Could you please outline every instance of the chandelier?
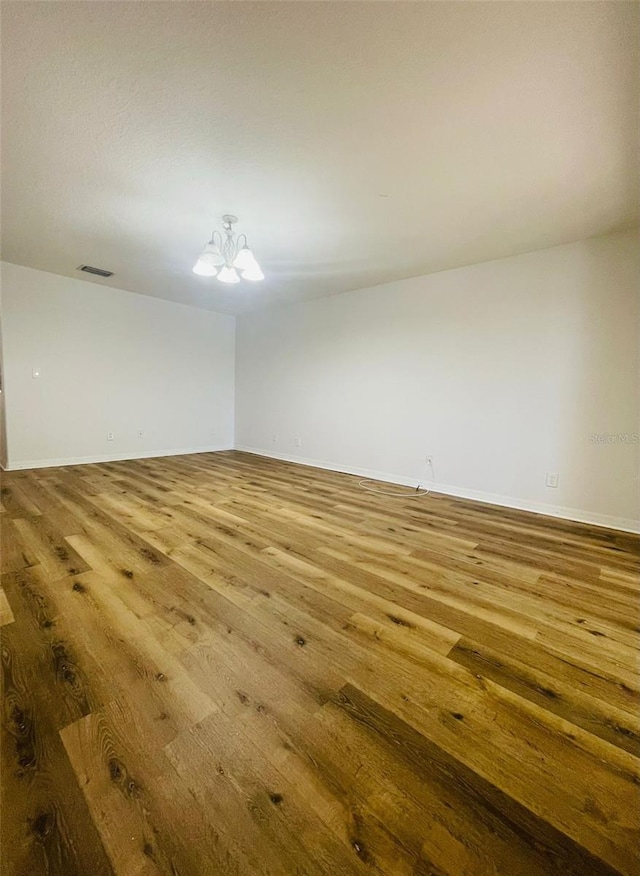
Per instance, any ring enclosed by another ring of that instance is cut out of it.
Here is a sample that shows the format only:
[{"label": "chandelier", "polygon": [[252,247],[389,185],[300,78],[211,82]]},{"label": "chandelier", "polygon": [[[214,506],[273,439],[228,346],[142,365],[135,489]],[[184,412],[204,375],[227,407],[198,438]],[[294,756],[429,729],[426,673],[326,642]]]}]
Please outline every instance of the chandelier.
[{"label": "chandelier", "polygon": [[215,229],[193,269],[193,273],[207,277],[216,277],[220,282],[234,284],[240,282],[239,270],[243,279],[254,281],[264,280],[264,275],[257,261],[248,246],[246,235],[242,234],[235,236],[232,226],[238,221],[236,216],[227,214],[222,217],[223,233]]}]

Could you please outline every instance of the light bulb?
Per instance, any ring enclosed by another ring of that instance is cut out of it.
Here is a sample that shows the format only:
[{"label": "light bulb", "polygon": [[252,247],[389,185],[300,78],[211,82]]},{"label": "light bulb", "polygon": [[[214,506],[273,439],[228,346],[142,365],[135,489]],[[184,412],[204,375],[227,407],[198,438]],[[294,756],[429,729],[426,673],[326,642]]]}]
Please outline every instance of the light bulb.
[{"label": "light bulb", "polygon": [[218,280],[224,283],[234,284],[240,282],[240,278],[234,268],[227,265],[225,265],[220,271],[218,275]]},{"label": "light bulb", "polygon": [[233,266],[241,270],[250,270],[259,266],[253,254],[249,248],[245,245],[237,254],[233,262]]},{"label": "light bulb", "polygon": [[217,272],[217,268],[213,265],[207,255],[202,254],[193,268],[193,273],[201,276],[210,277],[216,276]]},{"label": "light bulb", "polygon": [[264,274],[256,262],[254,266],[246,270],[242,271],[241,278],[253,281],[259,281],[264,279]]}]

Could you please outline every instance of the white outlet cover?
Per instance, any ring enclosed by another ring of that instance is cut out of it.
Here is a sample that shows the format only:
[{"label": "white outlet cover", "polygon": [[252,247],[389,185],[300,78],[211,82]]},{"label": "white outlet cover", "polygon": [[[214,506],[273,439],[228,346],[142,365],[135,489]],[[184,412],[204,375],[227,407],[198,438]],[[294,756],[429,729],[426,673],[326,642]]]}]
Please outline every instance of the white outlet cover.
[{"label": "white outlet cover", "polygon": [[547,472],[546,476],[546,480],[545,482],[547,487],[557,488],[558,484],[558,473]]}]

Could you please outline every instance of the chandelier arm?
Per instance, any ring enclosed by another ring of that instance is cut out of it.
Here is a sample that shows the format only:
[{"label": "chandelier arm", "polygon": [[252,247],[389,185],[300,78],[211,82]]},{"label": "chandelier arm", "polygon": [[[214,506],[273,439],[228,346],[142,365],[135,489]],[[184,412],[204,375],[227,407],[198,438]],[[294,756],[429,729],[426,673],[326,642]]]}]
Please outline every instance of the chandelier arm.
[{"label": "chandelier arm", "polygon": [[236,238],[234,242],[234,248],[233,252],[232,265],[235,260],[242,247],[241,244],[241,240],[244,240],[244,246],[247,246],[247,239],[245,234],[241,232]]}]

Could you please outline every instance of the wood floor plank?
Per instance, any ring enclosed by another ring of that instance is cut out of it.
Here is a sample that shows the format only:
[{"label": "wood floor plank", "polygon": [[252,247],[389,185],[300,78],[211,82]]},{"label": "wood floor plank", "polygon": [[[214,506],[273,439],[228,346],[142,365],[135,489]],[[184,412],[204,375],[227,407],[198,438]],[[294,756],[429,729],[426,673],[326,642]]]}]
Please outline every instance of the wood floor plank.
[{"label": "wood floor plank", "polygon": [[14,622],[15,618],[9,602],[6,595],[4,588],[0,586],[0,626],[4,626],[6,624]]},{"label": "wood floor plank", "polygon": [[475,675],[490,678],[497,683],[605,740],[635,755],[640,758],[640,713],[631,715],[582,692],[574,687],[549,675],[539,668],[533,668],[478,642],[462,639],[448,653],[449,658],[466,667]]},{"label": "wood floor plank", "polygon": [[640,537],[442,495],[396,499],[364,492],[355,477],[231,451],[4,473],[2,477],[0,622],[4,706],[2,731],[3,871],[8,876],[133,876],[139,874],[177,876],[359,876],[635,876],[640,870],[640,576]]},{"label": "wood floor plank", "polygon": [[59,876],[83,876],[88,872],[107,875],[113,872],[85,804],[58,736],[58,728],[88,712],[95,704],[90,681],[79,665],[79,655],[73,652],[62,629],[56,629],[55,614],[32,578],[32,569],[3,576],[3,581],[15,610],[15,622],[2,628],[3,700],[2,745],[2,804],[1,837],[3,871],[16,876],[24,874],[55,874]]},{"label": "wood floor plank", "polygon": [[470,770],[401,720],[394,712],[386,710],[355,687],[348,685],[340,692],[338,702],[355,720],[389,740],[395,739],[414,769],[440,772],[451,785],[463,785],[467,794],[475,798],[478,804],[491,810],[500,812],[502,822],[510,825],[514,833],[525,834],[532,846],[542,846],[547,857],[549,872],[557,871],[568,874],[614,874],[616,870],[571,840],[567,836],[511,797],[507,797],[474,771]]},{"label": "wood floor plank", "polygon": [[15,519],[13,523],[18,533],[18,540],[24,547],[25,551],[33,554],[40,565],[53,577],[61,577],[65,575],[78,574],[84,571],[88,571],[89,567],[65,540],[53,524],[44,517],[28,519]]},{"label": "wood floor plank", "polygon": [[[144,737],[136,725],[136,717],[127,706],[115,702],[63,729],[60,735],[116,874],[148,876],[225,872],[213,827],[193,805],[193,799],[174,777],[170,764],[156,752],[152,758],[146,754]],[[165,791],[160,799],[156,794],[159,787]],[[230,873],[248,872],[229,869]]]}]

